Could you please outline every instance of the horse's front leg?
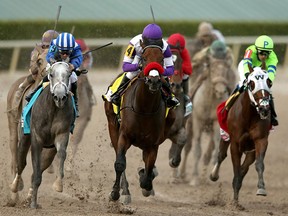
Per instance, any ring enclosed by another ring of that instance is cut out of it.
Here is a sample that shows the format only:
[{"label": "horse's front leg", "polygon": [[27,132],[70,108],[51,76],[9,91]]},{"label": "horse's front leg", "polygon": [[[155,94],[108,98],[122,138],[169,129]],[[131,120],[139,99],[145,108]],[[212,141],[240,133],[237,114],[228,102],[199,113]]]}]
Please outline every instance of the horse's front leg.
[{"label": "horse's front leg", "polygon": [[120,189],[121,177],[126,168],[126,153],[128,149],[130,146],[127,139],[125,139],[123,135],[120,135],[117,146],[114,146],[116,154],[116,160],[114,164],[115,174],[116,172],[116,178],[115,182],[113,186],[112,192],[110,194],[110,200],[115,201],[117,201],[120,197]]},{"label": "horse's front leg", "polygon": [[[59,164],[57,177],[53,184],[53,187],[55,191],[59,192],[63,192],[63,187],[64,169],[64,163],[66,159],[67,154],[66,151],[68,143],[69,137],[69,132],[62,134],[57,136],[55,139],[55,144],[57,151],[57,155],[59,160]],[[53,160],[52,158],[52,160],[51,163]]]},{"label": "horse's front leg", "polygon": [[131,195],[129,189],[129,185],[126,175],[125,171],[122,172],[121,181],[121,187],[122,191],[121,196],[121,203],[125,204],[126,205],[130,203],[131,203]]},{"label": "horse's front leg", "polygon": [[224,141],[222,138],[220,141],[218,154],[216,163],[213,168],[210,175],[210,180],[215,181],[217,181],[219,179],[219,175],[220,167],[222,163],[227,156],[227,152],[230,142],[231,141]]},{"label": "horse's front leg", "polygon": [[153,191],[153,186],[152,182],[155,177],[156,176],[154,172],[155,164],[157,156],[159,146],[158,145],[154,145],[151,147],[143,150],[143,160],[145,164],[145,169],[141,169],[138,171],[140,178],[140,186],[142,189],[142,194],[147,197],[148,196],[150,196]]},{"label": "horse's front leg", "polygon": [[179,165],[181,161],[181,153],[184,146],[187,140],[187,137],[185,128],[181,128],[178,132],[176,136],[172,138],[172,143],[171,147],[169,151],[169,165],[173,168],[177,168]]},{"label": "horse's front leg", "polygon": [[232,163],[233,165],[233,169],[234,175],[232,184],[234,192],[234,203],[237,204],[238,204],[239,192],[242,186],[243,176],[242,178],[241,171],[241,158],[242,154],[243,153],[239,152],[239,148],[237,144],[233,143],[232,143],[230,148],[231,154]]},{"label": "horse's front leg", "polygon": [[256,149],[256,160],[255,164],[256,170],[258,174],[258,183],[257,185],[258,189],[256,194],[258,195],[265,196],[267,195],[267,193],[265,189],[264,177],[263,176],[265,167],[264,163],[264,159],[267,148],[268,143],[268,139],[264,140],[263,139],[260,145],[260,143],[258,144],[255,143]]}]

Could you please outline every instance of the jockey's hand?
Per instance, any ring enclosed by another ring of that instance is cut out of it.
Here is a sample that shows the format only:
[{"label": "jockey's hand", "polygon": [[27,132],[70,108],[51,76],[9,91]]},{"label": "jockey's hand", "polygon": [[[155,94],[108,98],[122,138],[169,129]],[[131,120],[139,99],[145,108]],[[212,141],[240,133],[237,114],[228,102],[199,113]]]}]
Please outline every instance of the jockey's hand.
[{"label": "jockey's hand", "polygon": [[73,64],[69,63],[69,70],[72,72],[75,68]]},{"label": "jockey's hand", "polygon": [[143,66],[141,62],[139,62],[138,67],[139,70],[142,70],[143,68]]},{"label": "jockey's hand", "polygon": [[249,73],[250,72],[244,74],[246,79],[248,79]]},{"label": "jockey's hand", "polygon": [[248,82],[248,81],[247,77],[243,82],[242,86],[243,84],[243,86],[247,86]]},{"label": "jockey's hand", "polygon": [[50,64],[53,64],[57,62],[54,58],[50,58]]}]

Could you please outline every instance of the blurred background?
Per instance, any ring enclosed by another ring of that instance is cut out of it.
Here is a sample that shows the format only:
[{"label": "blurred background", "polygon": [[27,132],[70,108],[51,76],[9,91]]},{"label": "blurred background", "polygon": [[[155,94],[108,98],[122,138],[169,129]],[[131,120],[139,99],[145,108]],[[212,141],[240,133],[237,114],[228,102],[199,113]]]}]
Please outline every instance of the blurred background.
[{"label": "blurred background", "polygon": [[[0,0],[0,72],[28,71],[30,54],[36,43],[40,43],[42,34],[49,29],[55,29],[59,32],[73,32],[75,38],[83,38],[91,49],[113,42],[111,46],[96,51],[92,53],[94,60],[93,69],[102,68],[113,68],[118,69],[124,50],[132,37],[140,33],[147,24],[153,22],[151,6],[154,14],[155,22],[161,26],[165,38],[176,32],[183,34],[187,38],[188,42],[193,40],[197,31],[199,23],[204,21],[209,22],[224,35],[226,43],[232,48],[237,64],[242,56],[247,45],[254,43],[257,36],[264,34],[271,36],[275,43],[275,49],[281,65],[287,65],[288,23],[288,15],[287,10],[288,0],[240,0],[183,0],[179,1],[171,0],[88,0],[77,1],[73,0]],[[59,6],[61,6],[59,21],[55,22]]]}]

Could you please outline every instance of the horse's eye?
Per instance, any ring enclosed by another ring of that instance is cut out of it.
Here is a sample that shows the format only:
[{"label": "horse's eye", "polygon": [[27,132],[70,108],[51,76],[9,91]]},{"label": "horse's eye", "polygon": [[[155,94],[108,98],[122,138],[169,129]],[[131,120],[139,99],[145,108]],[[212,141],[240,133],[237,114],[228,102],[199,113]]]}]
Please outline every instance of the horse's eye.
[{"label": "horse's eye", "polygon": [[248,84],[249,90],[252,91],[253,91],[255,87],[255,83],[252,81],[251,80]]}]

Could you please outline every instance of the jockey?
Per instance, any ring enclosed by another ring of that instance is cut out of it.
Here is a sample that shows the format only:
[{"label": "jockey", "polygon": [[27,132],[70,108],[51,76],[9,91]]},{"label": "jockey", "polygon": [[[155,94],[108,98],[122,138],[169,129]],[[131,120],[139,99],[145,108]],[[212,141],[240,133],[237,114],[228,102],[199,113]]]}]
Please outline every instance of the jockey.
[{"label": "jockey", "polygon": [[[223,42],[219,40],[215,40],[211,45],[203,49],[194,56],[192,60],[193,71],[192,80],[192,86],[190,90],[190,97],[193,98],[195,93],[202,83],[207,77],[207,73],[204,71],[209,70],[209,65],[214,61],[220,60],[224,60],[226,64],[229,68],[229,73],[231,80],[235,80],[235,74],[233,66],[234,56],[233,58],[232,50]],[[233,88],[234,88],[235,84],[236,83],[229,83],[229,87],[230,93]]]},{"label": "jockey", "polygon": [[[170,35],[167,41],[170,47],[170,49],[177,49],[181,52],[180,53],[182,60],[182,69],[184,74],[182,78],[182,85],[185,96],[185,102],[186,104],[190,102],[190,97],[188,96],[189,86],[189,77],[192,73],[192,68],[190,55],[186,47],[185,48],[186,42],[184,36],[179,33],[175,33],[175,34]],[[177,46],[179,43],[180,47]]]},{"label": "jockey", "polygon": [[[49,69],[49,66],[54,63],[60,61],[65,61],[68,57],[69,59],[69,67],[72,73],[70,79],[71,87],[71,91],[73,94],[74,99],[77,112],[76,114],[78,118],[79,116],[78,104],[77,87],[77,76],[75,72],[75,70],[81,66],[83,59],[80,46],[77,44],[72,34],[64,32],[60,34],[57,38],[51,41],[50,47],[48,52],[46,56],[46,59],[48,63],[47,69]],[[25,98],[29,102],[34,92],[35,93],[41,86],[40,84],[30,95]],[[48,80],[48,76],[43,77],[43,82],[47,82]]]},{"label": "jockey", "polygon": [[179,105],[179,101],[172,95],[168,78],[170,76],[174,73],[174,68],[171,51],[166,41],[162,37],[162,30],[158,25],[153,23],[146,26],[141,34],[138,35],[131,39],[125,53],[122,67],[123,71],[128,73],[124,77],[117,91],[113,95],[113,92],[109,89],[104,98],[108,100],[108,101],[112,101],[115,105],[119,105],[121,97],[120,96],[121,92],[125,89],[123,87],[128,85],[129,82],[141,72],[142,66],[141,61],[141,57],[143,50],[141,46],[140,41],[144,43],[145,46],[152,45],[156,45],[161,47],[164,57],[164,70],[163,76],[167,78],[162,79],[162,86],[167,94],[162,94],[165,98],[168,107],[174,107]]},{"label": "jockey", "polygon": [[[261,35],[256,39],[255,44],[251,45],[245,50],[245,54],[243,60],[239,62],[238,69],[240,79],[239,83],[233,93],[242,92],[244,87],[243,83],[245,83],[248,76],[250,72],[248,65],[252,66],[252,68],[257,67],[261,67],[263,61],[266,65],[266,70],[268,73],[269,78],[272,84],[275,78],[278,60],[276,53],[273,51],[274,45],[273,41],[270,36],[265,35]],[[274,104],[273,97],[271,96],[270,104],[271,110],[271,124],[276,127],[279,123],[278,122]]]},{"label": "jockey", "polygon": [[30,84],[34,83],[37,78],[38,74],[42,72],[38,70],[40,69],[39,68],[37,62],[39,56],[49,48],[49,45],[52,40],[58,37],[59,33],[53,30],[47,30],[42,36],[41,43],[36,45],[32,52],[31,51],[30,64],[29,71],[30,73],[20,85],[15,94],[15,100],[17,103],[20,99],[24,91]]},{"label": "jockey", "polygon": [[225,42],[224,36],[222,34],[219,30],[214,29],[212,24],[208,22],[201,22],[198,27],[198,30],[195,36],[195,38],[189,46],[190,49],[189,50],[191,57],[192,58],[193,58],[195,54],[202,50],[202,49],[210,46],[215,40],[219,40],[223,42]]}]

